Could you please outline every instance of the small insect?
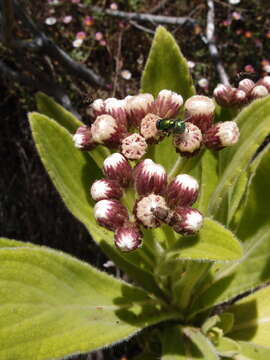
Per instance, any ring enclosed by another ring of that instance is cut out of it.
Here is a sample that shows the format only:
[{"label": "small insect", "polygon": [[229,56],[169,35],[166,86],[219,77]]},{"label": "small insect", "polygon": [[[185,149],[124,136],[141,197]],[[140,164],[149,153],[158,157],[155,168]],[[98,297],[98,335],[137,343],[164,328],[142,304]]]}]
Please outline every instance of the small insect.
[{"label": "small insect", "polygon": [[157,129],[162,131],[167,132],[168,136],[170,133],[177,134],[181,134],[185,132],[186,127],[185,122],[187,120],[171,119],[163,118],[165,119],[161,119],[157,120],[156,125],[156,127]]}]

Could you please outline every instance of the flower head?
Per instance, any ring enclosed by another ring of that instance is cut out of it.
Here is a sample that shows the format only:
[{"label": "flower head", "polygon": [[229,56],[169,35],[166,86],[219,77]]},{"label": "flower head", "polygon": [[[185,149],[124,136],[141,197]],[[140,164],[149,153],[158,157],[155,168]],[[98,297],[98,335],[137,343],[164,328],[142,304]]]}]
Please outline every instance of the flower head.
[{"label": "flower head", "polygon": [[199,95],[194,95],[187,100],[184,105],[187,120],[197,126],[204,133],[211,125],[213,120],[215,109],[215,104],[213,100],[208,97]]},{"label": "flower head", "polygon": [[231,146],[237,143],[240,135],[239,130],[237,124],[233,121],[226,121],[224,122],[218,123],[211,127],[205,134],[203,140],[205,146],[211,149],[219,150],[225,147]]},{"label": "flower head", "polygon": [[126,252],[133,251],[142,246],[142,233],[137,225],[132,223],[126,223],[126,224],[116,230],[114,238],[115,238],[115,243],[116,247],[120,249],[121,251]]},{"label": "flower head", "polygon": [[121,186],[126,187],[128,186],[132,179],[132,168],[127,160],[122,154],[118,153],[114,153],[105,159],[103,166],[103,172],[105,176],[109,179],[118,181]]},{"label": "flower head", "polygon": [[105,199],[97,202],[94,209],[94,215],[98,223],[102,226],[110,230],[114,231],[118,229],[119,227],[123,226],[126,221],[128,221],[128,212],[126,208],[117,200],[111,199]]}]

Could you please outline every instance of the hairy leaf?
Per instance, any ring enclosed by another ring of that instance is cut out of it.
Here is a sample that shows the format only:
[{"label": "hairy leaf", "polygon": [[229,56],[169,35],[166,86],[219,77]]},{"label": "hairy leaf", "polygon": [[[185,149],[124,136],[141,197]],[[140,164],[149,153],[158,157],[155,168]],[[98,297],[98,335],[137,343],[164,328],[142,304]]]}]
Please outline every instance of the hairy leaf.
[{"label": "hairy leaf", "polygon": [[270,347],[265,347],[256,345],[248,342],[240,341],[238,342],[241,347],[241,354],[247,358],[241,359],[244,360],[268,360],[270,357]]},{"label": "hairy leaf", "polygon": [[199,349],[203,355],[204,359],[211,360],[218,360],[219,358],[216,349],[206,336],[203,335],[199,329],[190,327],[185,327],[184,329],[183,327],[183,332]]}]

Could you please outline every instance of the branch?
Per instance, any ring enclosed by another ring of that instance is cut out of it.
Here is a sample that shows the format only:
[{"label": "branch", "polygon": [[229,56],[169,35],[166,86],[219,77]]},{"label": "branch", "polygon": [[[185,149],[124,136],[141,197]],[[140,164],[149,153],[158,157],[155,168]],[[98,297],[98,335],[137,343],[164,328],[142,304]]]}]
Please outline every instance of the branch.
[{"label": "branch", "polygon": [[206,34],[206,38],[203,38],[204,41],[208,46],[209,51],[218,72],[221,83],[225,84],[226,85],[230,85],[228,76],[222,63],[220,59],[220,58],[216,44],[214,34],[215,30],[214,17],[215,19],[214,1],[212,0],[207,0],[208,9],[207,18]]},{"label": "branch", "polygon": [[197,23],[196,20],[188,17],[176,17],[157,15],[148,14],[146,13],[142,14],[131,12],[117,11],[119,10],[103,9],[98,7],[92,6],[92,10],[100,14],[104,14],[112,16],[121,18],[127,20],[131,20],[144,22],[148,22],[160,24],[181,25],[190,25],[194,26]]}]

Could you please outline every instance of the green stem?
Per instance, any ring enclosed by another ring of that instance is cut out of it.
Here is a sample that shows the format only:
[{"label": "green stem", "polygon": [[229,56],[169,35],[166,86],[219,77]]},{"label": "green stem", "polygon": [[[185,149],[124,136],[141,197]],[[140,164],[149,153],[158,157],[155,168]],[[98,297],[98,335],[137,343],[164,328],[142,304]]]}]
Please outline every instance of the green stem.
[{"label": "green stem", "polygon": [[177,175],[181,173],[189,173],[199,162],[204,152],[204,150],[202,150],[198,155],[190,158],[186,158],[180,157],[178,159],[169,173],[168,177],[170,181],[171,180]]}]

